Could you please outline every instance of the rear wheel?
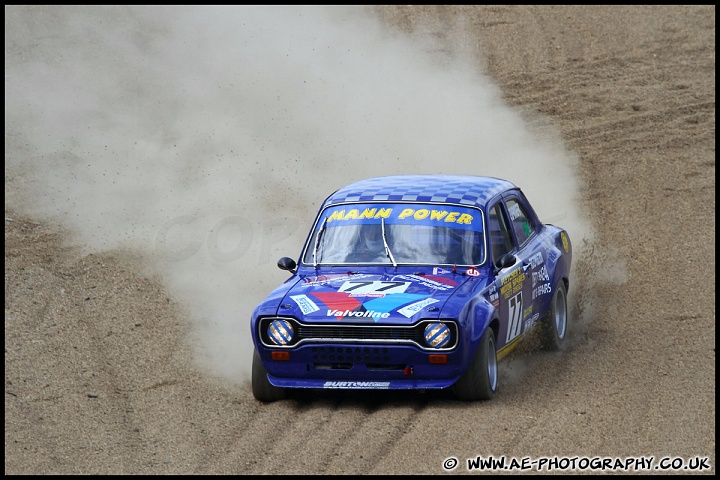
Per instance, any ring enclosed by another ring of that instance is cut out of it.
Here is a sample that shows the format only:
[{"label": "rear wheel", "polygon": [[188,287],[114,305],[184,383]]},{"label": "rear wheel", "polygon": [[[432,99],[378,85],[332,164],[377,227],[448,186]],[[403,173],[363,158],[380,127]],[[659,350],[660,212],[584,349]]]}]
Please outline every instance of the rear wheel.
[{"label": "rear wheel", "polygon": [[456,382],[453,388],[455,395],[458,399],[467,401],[480,400],[489,400],[495,397],[498,386],[498,376],[497,357],[494,331],[488,327],[483,335],[472,362],[465,374]]},{"label": "rear wheel", "polygon": [[261,360],[256,348],[253,355],[252,372],[252,389],[254,397],[258,400],[266,403],[281,400],[286,397],[284,389],[272,385],[269,381],[267,376],[267,372],[261,361]]},{"label": "rear wheel", "polygon": [[548,315],[542,326],[542,345],[545,350],[551,350],[558,351],[564,348],[568,331],[567,291],[564,282],[561,280],[553,297]]}]

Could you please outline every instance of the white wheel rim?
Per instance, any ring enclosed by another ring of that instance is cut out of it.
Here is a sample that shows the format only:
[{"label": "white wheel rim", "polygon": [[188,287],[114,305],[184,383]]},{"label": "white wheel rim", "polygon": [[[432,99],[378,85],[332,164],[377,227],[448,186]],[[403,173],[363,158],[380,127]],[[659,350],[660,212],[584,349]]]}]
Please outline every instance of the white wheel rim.
[{"label": "white wheel rim", "polygon": [[558,337],[561,339],[565,338],[567,323],[567,313],[566,300],[564,290],[558,290],[555,306],[555,324]]},{"label": "white wheel rim", "polygon": [[497,362],[496,353],[494,345],[494,341],[491,339],[490,343],[492,348],[489,348],[487,353],[488,377],[490,386],[492,391],[495,391],[497,386]]}]

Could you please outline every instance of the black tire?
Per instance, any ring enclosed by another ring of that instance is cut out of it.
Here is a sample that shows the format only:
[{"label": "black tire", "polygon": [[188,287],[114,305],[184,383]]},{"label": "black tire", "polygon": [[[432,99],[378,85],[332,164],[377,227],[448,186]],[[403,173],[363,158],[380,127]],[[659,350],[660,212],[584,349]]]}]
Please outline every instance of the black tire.
[{"label": "black tire", "polygon": [[488,327],[481,340],[471,364],[468,369],[455,384],[453,387],[454,393],[457,398],[465,401],[486,400],[490,400],[494,398],[497,392],[498,386],[498,379],[497,356],[494,331]]},{"label": "black tire", "polygon": [[542,348],[545,350],[556,351],[560,351],[564,348],[568,334],[568,323],[567,292],[564,282],[561,280],[553,297],[547,317],[544,319],[542,327]]},{"label": "black tire", "polygon": [[267,377],[267,372],[261,361],[261,360],[256,348],[253,355],[252,372],[252,389],[254,397],[258,400],[266,403],[281,400],[285,398],[285,390],[281,388],[273,386],[269,381]]}]

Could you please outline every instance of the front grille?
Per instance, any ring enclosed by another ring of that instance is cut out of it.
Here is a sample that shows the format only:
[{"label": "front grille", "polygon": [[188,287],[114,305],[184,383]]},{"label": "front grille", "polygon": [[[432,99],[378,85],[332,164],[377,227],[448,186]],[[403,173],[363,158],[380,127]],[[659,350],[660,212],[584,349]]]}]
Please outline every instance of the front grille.
[{"label": "front grille", "polygon": [[[293,318],[285,317],[281,318],[291,324],[294,337],[285,345],[279,346],[272,341],[267,332],[268,324],[279,317],[267,317],[258,322],[259,333],[262,343],[266,346],[274,348],[291,348],[302,344],[315,343],[338,343],[349,344],[366,343],[389,344],[403,344],[414,345],[429,351],[446,351],[454,349],[457,344],[458,332],[457,324],[451,320],[423,320],[414,325],[402,326],[374,325],[314,325],[302,324]],[[451,334],[451,340],[447,345],[441,348],[433,348],[426,345],[424,339],[424,330],[428,324],[436,322],[443,322],[449,327]]]},{"label": "front grille", "polygon": [[313,346],[311,349],[315,369],[350,369],[356,364],[364,364],[368,370],[402,370],[407,366],[403,364],[391,364],[390,361],[388,348],[383,346],[369,347],[329,346],[331,347],[317,346]]},{"label": "front grille", "polygon": [[418,337],[418,330],[399,327],[377,326],[347,326],[307,326],[299,325],[298,330],[298,335],[303,339],[309,340],[314,339],[326,341],[327,340],[372,340],[411,341],[420,342],[422,339],[422,331]]}]

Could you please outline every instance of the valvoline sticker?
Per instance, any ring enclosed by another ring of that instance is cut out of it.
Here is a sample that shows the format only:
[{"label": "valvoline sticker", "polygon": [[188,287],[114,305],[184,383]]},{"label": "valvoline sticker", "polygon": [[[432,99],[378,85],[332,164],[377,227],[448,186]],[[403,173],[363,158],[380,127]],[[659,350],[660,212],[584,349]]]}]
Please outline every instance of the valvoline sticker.
[{"label": "valvoline sticker", "polygon": [[454,278],[438,275],[408,275],[361,274],[315,277],[309,277],[292,288],[287,297],[293,301],[306,320],[321,320],[334,317],[338,320],[372,320],[376,322],[397,315],[410,319],[427,307],[445,301],[454,292],[458,285]]}]

